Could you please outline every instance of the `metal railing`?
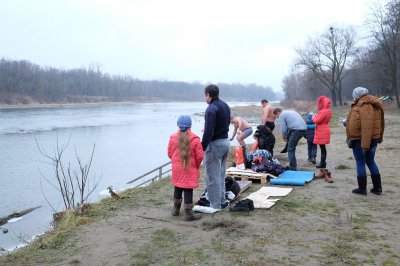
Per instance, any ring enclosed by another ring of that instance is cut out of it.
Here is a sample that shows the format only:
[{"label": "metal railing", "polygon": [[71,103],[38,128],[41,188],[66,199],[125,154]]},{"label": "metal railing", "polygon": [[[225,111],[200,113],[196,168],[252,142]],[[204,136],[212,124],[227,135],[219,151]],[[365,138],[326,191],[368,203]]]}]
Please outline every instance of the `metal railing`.
[{"label": "metal railing", "polygon": [[[162,178],[163,176],[164,175],[172,170],[172,168],[165,170],[165,167],[171,164],[171,161],[170,161],[138,177],[132,180],[127,182],[127,184],[130,184],[134,182],[142,179],[155,172],[157,172],[155,176],[151,178],[146,180],[138,185],[134,186],[137,187],[138,187],[148,183],[149,182],[153,182],[157,180]],[[163,173],[163,167],[165,171]]]}]

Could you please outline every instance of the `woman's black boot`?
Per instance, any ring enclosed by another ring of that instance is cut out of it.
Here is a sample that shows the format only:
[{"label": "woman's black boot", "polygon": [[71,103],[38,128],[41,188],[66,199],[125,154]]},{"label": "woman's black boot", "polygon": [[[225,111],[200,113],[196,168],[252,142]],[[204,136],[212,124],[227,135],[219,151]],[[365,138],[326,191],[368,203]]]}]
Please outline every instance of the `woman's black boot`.
[{"label": "woman's black boot", "polygon": [[352,190],[352,193],[363,195],[367,195],[367,191],[366,188],[367,184],[367,180],[366,176],[357,176],[358,188]]},{"label": "woman's black boot", "polygon": [[381,195],[382,193],[381,181],[381,177],[380,174],[375,174],[377,175],[371,175],[372,182],[373,184],[373,188],[369,191],[377,195]]}]

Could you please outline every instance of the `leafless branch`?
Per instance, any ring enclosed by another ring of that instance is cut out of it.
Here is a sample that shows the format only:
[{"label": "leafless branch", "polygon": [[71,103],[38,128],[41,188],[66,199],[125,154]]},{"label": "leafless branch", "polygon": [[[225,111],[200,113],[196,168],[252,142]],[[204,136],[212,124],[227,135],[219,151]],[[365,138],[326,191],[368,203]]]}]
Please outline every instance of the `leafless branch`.
[{"label": "leafless branch", "polygon": [[[93,177],[94,181],[92,186],[90,186],[90,170],[92,165],[95,149],[95,144],[93,144],[93,148],[91,152],[90,158],[87,163],[84,163],[79,156],[75,146],[75,156],[78,166],[78,170],[73,169],[73,167],[70,162],[66,163],[63,156],[70,142],[71,136],[70,135],[66,145],[60,145],[57,134],[57,142],[53,150],[53,154],[51,155],[41,146],[35,136],[36,144],[41,155],[46,159],[45,163],[52,165],[54,177],[52,178],[45,177],[41,171],[39,170],[42,177],[47,182],[55,189],[59,192],[63,201],[65,209],[72,209],[80,206],[84,206],[89,197],[97,187],[101,178],[97,178]],[[55,211],[53,207],[49,202],[48,198],[44,195],[51,208]],[[43,195],[44,193],[42,187],[41,187]]]}]

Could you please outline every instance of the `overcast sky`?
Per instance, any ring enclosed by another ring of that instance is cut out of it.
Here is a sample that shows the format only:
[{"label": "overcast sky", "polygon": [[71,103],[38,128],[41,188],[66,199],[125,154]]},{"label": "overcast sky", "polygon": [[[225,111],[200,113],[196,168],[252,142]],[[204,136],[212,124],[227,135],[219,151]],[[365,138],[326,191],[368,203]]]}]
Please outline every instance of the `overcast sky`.
[{"label": "overcast sky", "polygon": [[284,76],[288,74],[295,55],[294,48],[302,46],[308,37],[320,34],[332,25],[362,25],[373,1],[369,0],[241,0],[104,0],[0,0],[0,58],[19,60],[24,59],[40,65],[66,69],[88,67],[92,64],[99,64],[105,73],[128,75],[140,79],[153,79],[208,82],[227,82],[254,83],[264,86],[270,86],[276,91],[281,91],[281,82]]}]

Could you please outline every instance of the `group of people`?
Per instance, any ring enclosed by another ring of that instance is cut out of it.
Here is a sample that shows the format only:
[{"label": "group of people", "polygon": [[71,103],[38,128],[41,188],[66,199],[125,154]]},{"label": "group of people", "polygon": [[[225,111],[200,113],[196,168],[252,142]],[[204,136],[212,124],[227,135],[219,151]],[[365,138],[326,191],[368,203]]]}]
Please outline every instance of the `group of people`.
[{"label": "group of people", "polygon": [[[191,116],[181,115],[176,123],[180,130],[170,136],[168,147],[168,155],[172,162],[172,183],[174,187],[174,193],[172,215],[176,216],[180,214],[183,193],[185,220],[190,221],[200,219],[192,212],[193,202],[193,189],[197,188],[200,175],[200,163],[204,160],[207,198],[211,208],[218,210],[223,209],[228,206],[225,196],[225,184],[226,164],[231,140],[236,136],[239,143],[246,151],[244,139],[252,134],[253,130],[249,123],[240,117],[232,117],[228,104],[219,98],[219,89],[216,85],[212,84],[205,87],[205,100],[208,106],[205,112],[204,130],[202,140],[191,131]],[[354,101],[352,105],[345,124],[346,128],[347,139],[352,141],[352,147],[357,166],[357,174],[358,188],[352,191],[357,194],[366,195],[366,164],[370,170],[373,186],[371,193],[382,194],[381,179],[378,167],[374,160],[377,144],[383,140],[384,120],[384,114],[382,105],[378,98],[368,95],[368,89],[358,87],[353,92]],[[317,145],[319,145],[321,152],[321,158],[317,168],[326,168],[327,151],[326,145],[330,143],[330,130],[329,123],[332,117],[332,113],[330,109],[331,101],[327,96],[319,96],[318,101],[318,111],[315,115],[307,114],[305,118],[295,111],[272,107],[265,98],[260,102],[263,108],[262,117],[262,126],[273,136],[272,132],[275,127],[275,120],[278,119],[282,136],[287,145],[289,169],[297,171],[296,147],[301,138],[307,137],[308,149],[308,161],[316,165]],[[228,136],[230,123],[234,125],[234,131],[230,140]],[[270,151],[273,155],[273,145],[269,145]]]},{"label": "group of people", "polygon": [[[373,185],[369,192],[379,195],[382,195],[381,175],[378,167],[375,161],[375,155],[378,143],[382,143],[385,124],[384,121],[384,112],[382,103],[380,99],[369,94],[368,89],[362,87],[358,87],[353,90],[352,96],[354,101],[351,105],[347,118],[344,123],[346,130],[347,141],[353,153],[356,163],[358,188],[351,190],[354,194],[367,195],[367,176],[366,167],[370,172]],[[279,120],[283,138],[287,143],[287,148],[289,164],[290,169],[296,170],[297,165],[295,153],[296,147],[301,138],[306,135],[308,146],[308,161],[316,164],[317,145],[319,145],[321,152],[321,158],[320,163],[315,167],[320,168],[325,168],[326,164],[327,154],[326,145],[330,143],[330,132],[329,123],[332,117],[332,113],[330,109],[331,101],[327,96],[320,96],[318,99],[318,113],[315,115],[307,114],[305,121],[297,112],[290,110],[283,111],[279,108],[275,108],[273,112]],[[326,180],[333,183],[330,176]]]},{"label": "group of people", "polygon": [[304,119],[298,112],[291,110],[286,110],[284,111],[280,108],[275,108],[273,112],[274,114],[279,120],[283,139],[287,144],[284,150],[288,153],[289,169],[292,170],[297,170],[297,162],[295,153],[297,145],[301,138],[306,137],[308,145],[308,161],[316,165],[317,145],[319,145],[321,152],[321,158],[320,163],[315,167],[320,168],[325,168],[326,164],[327,154],[326,145],[330,143],[330,130],[329,123],[333,114],[330,109],[331,101],[327,96],[320,96],[317,103],[318,111],[315,115],[308,113]]}]

